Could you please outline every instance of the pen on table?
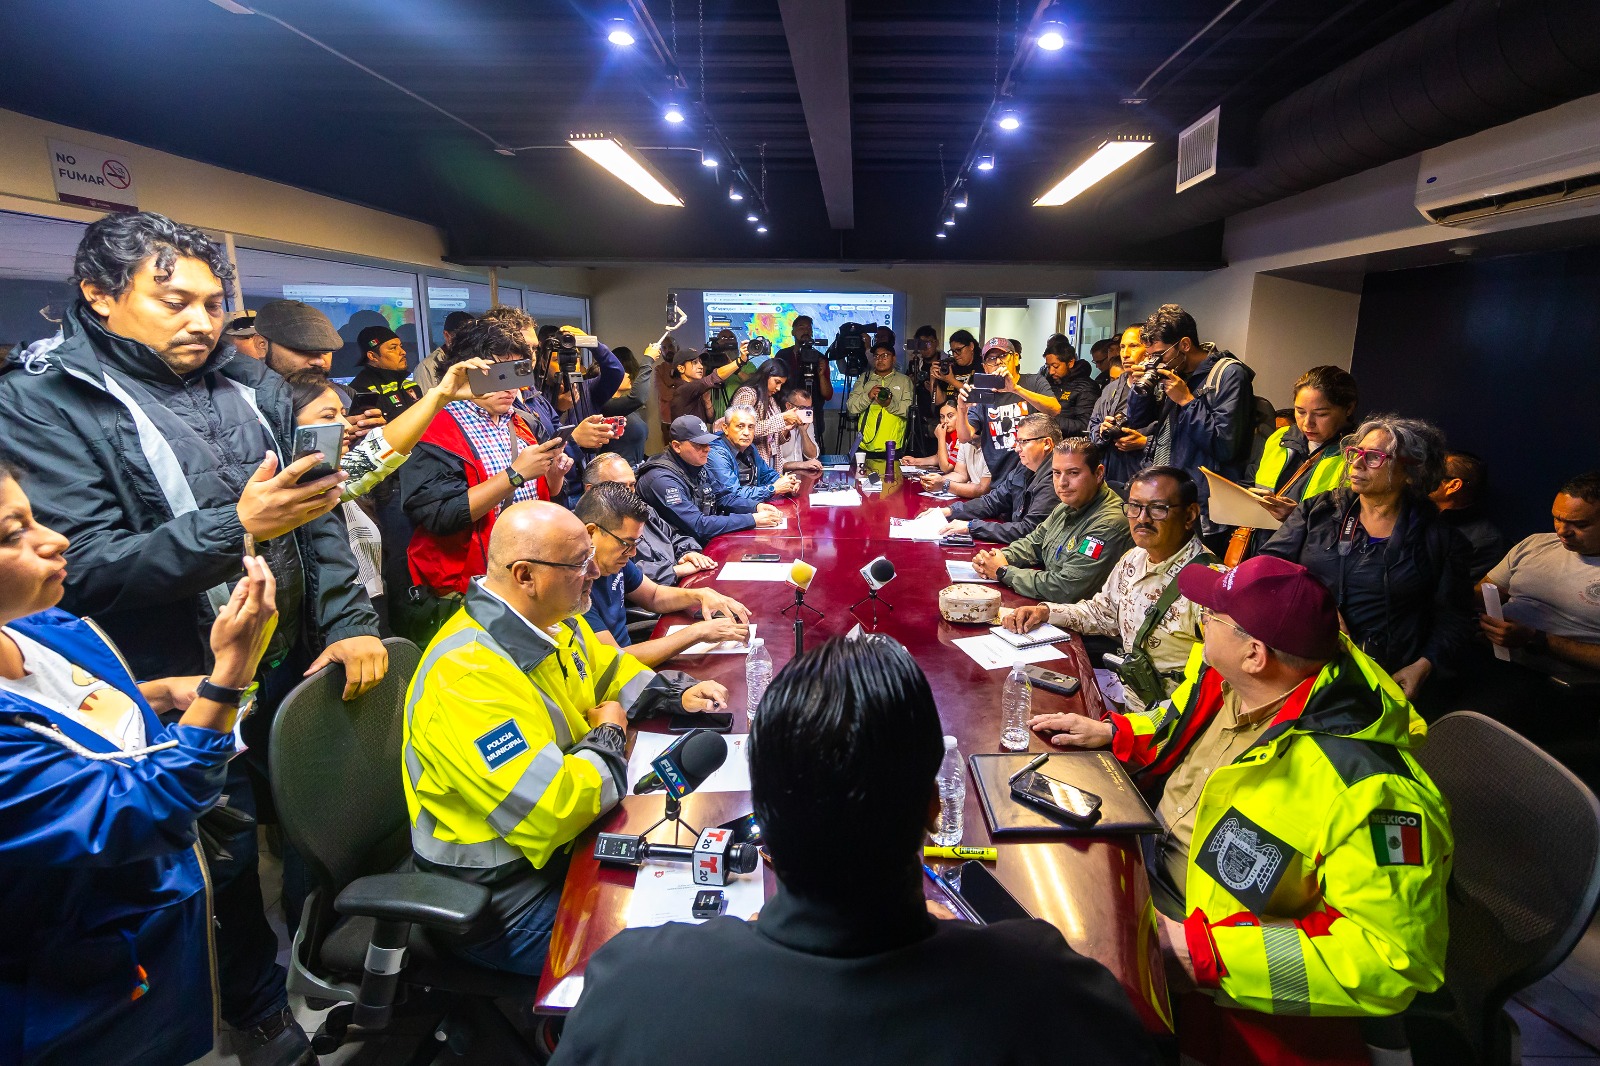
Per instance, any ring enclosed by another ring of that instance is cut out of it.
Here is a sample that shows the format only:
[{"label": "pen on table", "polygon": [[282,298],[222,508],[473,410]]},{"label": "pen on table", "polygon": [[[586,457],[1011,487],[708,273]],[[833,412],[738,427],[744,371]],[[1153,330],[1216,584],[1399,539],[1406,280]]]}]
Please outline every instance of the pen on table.
[{"label": "pen on table", "polygon": [[968,903],[936,870],[924,862],[922,867],[926,875],[945,896],[951,905],[952,910],[961,918],[975,924],[985,924]]},{"label": "pen on table", "polygon": [[1038,755],[1023,767],[1008,777],[1008,783],[1014,782],[1018,779],[1026,774],[1035,770],[1046,762],[1052,753],[1046,752]]}]

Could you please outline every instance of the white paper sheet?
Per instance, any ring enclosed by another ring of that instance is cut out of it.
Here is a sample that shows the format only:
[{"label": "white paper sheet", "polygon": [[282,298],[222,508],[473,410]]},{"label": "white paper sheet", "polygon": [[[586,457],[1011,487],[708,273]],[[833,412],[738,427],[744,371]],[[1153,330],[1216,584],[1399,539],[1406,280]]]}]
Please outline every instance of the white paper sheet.
[{"label": "white paper sheet", "polygon": [[[728,745],[727,757],[722,766],[699,787],[695,792],[748,792],[751,786],[746,748],[749,734],[725,734]],[[628,763],[627,784],[630,792],[639,779],[651,771],[651,763],[666,747],[679,738],[678,734],[640,732],[636,734],[633,751]]]},{"label": "white paper sheet", "polygon": [[936,508],[925,511],[914,519],[891,519],[890,528],[890,539],[925,541],[938,541],[942,531],[949,521]]},{"label": "white paper sheet", "polygon": [[[713,644],[700,642],[690,646],[678,654],[682,656],[697,656],[711,654],[724,654],[743,655],[748,653],[750,649],[749,640],[755,639],[757,624],[752,622],[748,627],[747,642],[725,641]],[[688,627],[684,624],[670,626],[667,633],[671,634]]]},{"label": "white paper sheet", "polygon": [[1208,510],[1211,521],[1219,525],[1239,526],[1267,530],[1278,530],[1282,523],[1272,515],[1258,497],[1242,486],[1202,466],[1209,488]]},{"label": "white paper sheet", "polygon": [[1035,663],[1049,661],[1065,657],[1065,652],[1055,645],[1045,645],[1033,648],[1021,649],[1013,647],[991,633],[978,636],[957,638],[952,643],[986,670],[1009,668],[1014,662]]},{"label": "white paper sheet", "polygon": [[[670,863],[646,862],[638,871],[626,918],[626,926],[630,928],[652,927],[671,922],[699,924],[706,920],[692,917],[694,896],[703,888],[692,881],[692,865],[686,862]],[[735,876],[727,885],[719,886],[726,898],[725,915],[749,920],[759,912],[765,901],[763,866],[751,873]]]},{"label": "white paper sheet", "polygon": [[920,489],[921,494],[927,498],[937,500],[956,500],[960,498],[953,493],[946,491],[931,491],[924,489]]},{"label": "white paper sheet", "polygon": [[783,582],[789,577],[791,562],[755,562],[731,561],[724,563],[718,576],[718,583],[735,582]]},{"label": "white paper sheet", "polygon": [[809,498],[809,502],[813,506],[857,507],[862,505],[862,497],[853,489],[829,491],[817,491],[812,493]]},{"label": "white paper sheet", "polygon": [[948,576],[953,583],[981,583],[998,584],[998,580],[981,576],[969,562],[956,560],[946,560],[946,567]]}]

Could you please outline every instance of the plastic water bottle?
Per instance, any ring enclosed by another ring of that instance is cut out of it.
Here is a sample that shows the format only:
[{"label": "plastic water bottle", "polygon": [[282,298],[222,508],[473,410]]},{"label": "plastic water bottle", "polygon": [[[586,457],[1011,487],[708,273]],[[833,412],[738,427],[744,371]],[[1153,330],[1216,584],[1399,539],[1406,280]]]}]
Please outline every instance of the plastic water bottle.
[{"label": "plastic water bottle", "polygon": [[760,702],[773,676],[773,663],[770,655],[764,645],[764,638],[756,637],[751,642],[750,650],[747,654],[745,668],[747,696],[747,720],[753,722]]},{"label": "plastic water bottle", "polygon": [[936,779],[940,801],[940,815],[938,828],[931,838],[936,846],[954,846],[961,843],[964,830],[964,810],[966,794],[965,771],[961,754],[955,737],[946,735],[944,739],[945,753]]},{"label": "plastic water bottle", "polygon": [[1023,671],[1023,664],[1019,662],[1014,664],[1005,682],[1002,699],[1002,729],[1000,747],[1007,751],[1026,751],[1029,745],[1029,730],[1028,723],[1031,716],[1031,682]]}]

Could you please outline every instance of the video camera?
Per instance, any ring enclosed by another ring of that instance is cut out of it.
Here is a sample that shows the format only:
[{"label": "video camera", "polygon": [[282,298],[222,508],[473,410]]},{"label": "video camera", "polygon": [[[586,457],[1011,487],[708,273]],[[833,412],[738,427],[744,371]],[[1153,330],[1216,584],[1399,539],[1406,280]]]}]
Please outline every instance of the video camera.
[{"label": "video camera", "polygon": [[903,343],[903,349],[906,361],[906,373],[915,385],[926,385],[929,381],[935,365],[939,361],[931,340],[912,338]]},{"label": "video camera", "polygon": [[847,377],[857,377],[866,373],[870,367],[869,349],[870,341],[880,327],[877,323],[860,324],[848,322],[842,325],[828,350],[829,359],[839,364]]}]

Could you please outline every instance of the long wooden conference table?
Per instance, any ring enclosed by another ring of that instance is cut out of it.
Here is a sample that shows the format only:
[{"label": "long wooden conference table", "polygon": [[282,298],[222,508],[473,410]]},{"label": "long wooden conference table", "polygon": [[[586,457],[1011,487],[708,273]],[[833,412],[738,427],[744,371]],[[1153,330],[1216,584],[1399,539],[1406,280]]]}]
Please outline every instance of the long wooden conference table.
[{"label": "long wooden conference table", "polygon": [[[822,619],[806,611],[806,647],[846,633],[859,621],[872,630],[872,604],[849,610],[868,591],[859,569],[881,554],[893,561],[897,575],[882,591],[875,629],[905,644],[929,679],[946,732],[958,737],[963,756],[999,750],[1004,669],[986,670],[950,642],[986,632],[986,627],[945,623],[938,612],[937,593],[949,583],[945,559],[971,559],[973,549],[945,549],[937,543],[890,539],[890,522],[938,505],[912,482],[891,480],[857,507],[811,506],[807,496],[816,478],[809,476],[796,500],[774,500],[787,515],[788,527],[716,537],[705,553],[722,564],[756,553],[777,553],[785,563],[798,557],[818,567],[805,601],[823,612]],[[1171,1031],[1171,1014],[1147,879],[1135,837],[1063,838],[1000,843],[995,875],[1032,914],[1055,925],[1076,950],[1103,963],[1119,981],[1146,1025],[1155,1033]],[[665,799],[659,794],[629,797],[576,841],[536,1003],[540,1012],[564,1012],[578,1000],[587,959],[624,926],[636,871],[626,866],[602,865],[593,858],[594,835],[599,831],[641,833],[661,816]],[[795,590],[783,582],[720,582],[714,572],[689,578],[688,585],[709,583],[748,606],[779,671],[794,653],[791,605]],[[1071,699],[1035,688],[1035,712],[1062,710],[1100,717],[1105,711],[1089,660],[1076,636],[1064,646],[1067,657],[1045,665],[1078,676],[1082,688]],[[670,666],[728,686],[737,732],[745,732],[743,657],[732,654],[675,659]],[[714,825],[750,812],[748,793],[706,793],[684,798],[684,819],[694,826]],[[969,777],[963,844],[994,844]],[[1031,602],[1001,588],[1006,606]],[[684,619],[665,618],[657,632]],[[1047,748],[1035,735],[1030,745],[1041,752]]]}]

